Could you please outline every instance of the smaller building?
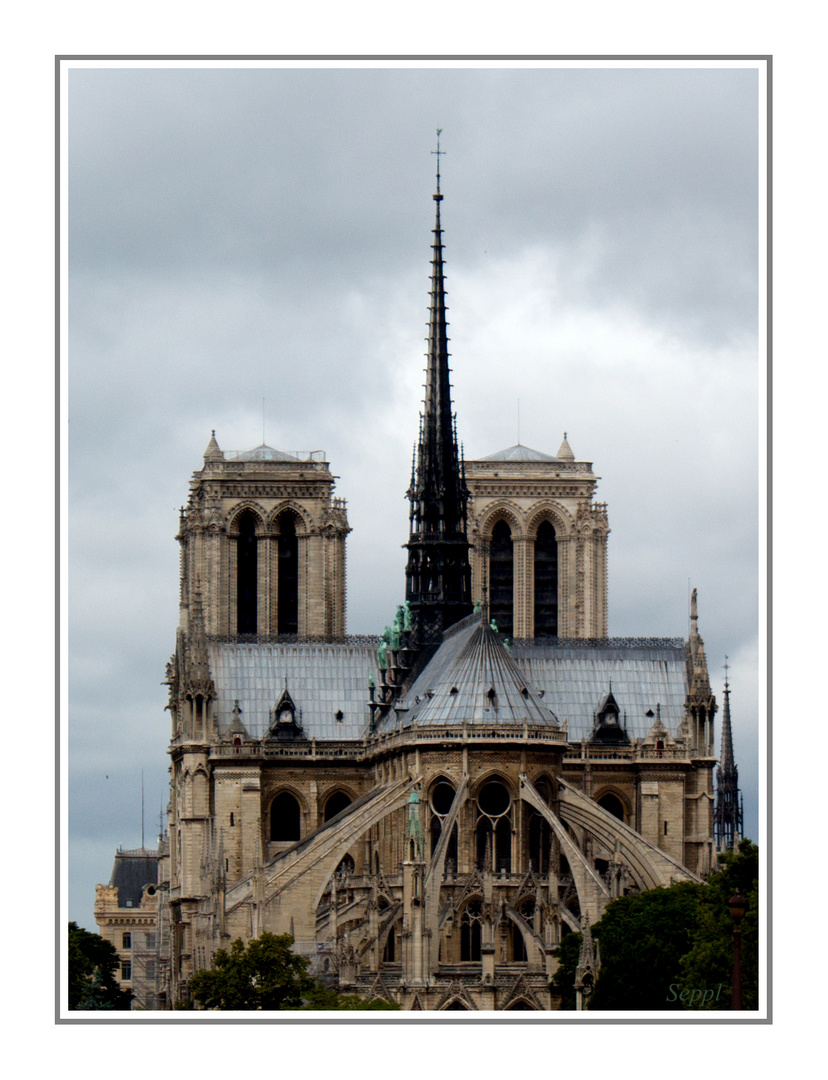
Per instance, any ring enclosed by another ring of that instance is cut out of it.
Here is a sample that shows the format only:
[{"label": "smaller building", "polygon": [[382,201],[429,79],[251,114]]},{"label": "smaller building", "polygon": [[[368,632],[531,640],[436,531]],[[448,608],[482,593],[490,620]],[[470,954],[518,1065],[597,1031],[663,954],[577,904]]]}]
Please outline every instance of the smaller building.
[{"label": "smaller building", "polygon": [[94,912],[99,934],[116,948],[120,961],[118,980],[122,989],[131,991],[133,995],[132,1009],[153,1009],[160,1007],[157,998],[159,988],[164,987],[162,938],[160,894],[160,871],[164,858],[166,841],[161,840],[157,850],[144,848],[116,851],[110,883],[97,885]]}]

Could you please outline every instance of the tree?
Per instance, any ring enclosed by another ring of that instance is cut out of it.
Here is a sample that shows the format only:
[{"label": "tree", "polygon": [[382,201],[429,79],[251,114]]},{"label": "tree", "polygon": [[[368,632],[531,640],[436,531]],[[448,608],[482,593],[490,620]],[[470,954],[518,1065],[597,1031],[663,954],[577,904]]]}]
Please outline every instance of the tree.
[{"label": "tree", "polygon": [[550,991],[561,996],[560,1010],[565,1011],[574,1011],[576,1007],[576,996],[574,986],[577,966],[579,961],[582,938],[582,933],[568,933],[563,937],[559,946],[555,949],[553,954],[558,960],[558,967],[550,982]]},{"label": "tree", "polygon": [[[600,943],[601,966],[588,1010],[730,1010],[733,955],[733,922],[728,909],[729,898],[738,890],[749,903],[741,925],[742,947],[741,955],[743,1008],[758,1009],[758,847],[748,840],[741,841],[738,852],[721,854],[720,869],[703,884],[686,882],[617,899],[606,907],[603,917],[592,928],[593,937]],[[551,985],[564,995],[562,1008],[572,1007],[567,987],[573,980],[578,957],[574,944],[565,939],[558,951],[561,966]]]},{"label": "tree", "polygon": [[749,839],[741,840],[738,852],[724,853],[720,856],[721,870],[710,878],[707,887],[700,892],[698,925],[691,939],[691,948],[681,959],[681,984],[686,987],[716,986],[721,988],[714,997],[695,1004],[694,1008],[729,1010],[731,1005],[734,926],[727,903],[737,890],[748,904],[741,926],[742,1007],[746,1010],[755,1010],[759,1008],[758,991],[758,865],[759,849]]},{"label": "tree", "polygon": [[129,1010],[132,998],[132,993],[119,988],[116,975],[120,968],[120,961],[117,951],[113,945],[98,935],[81,928],[74,922],[69,922],[68,944],[69,1010]]},{"label": "tree", "polygon": [[188,982],[191,1002],[205,1009],[244,1011],[392,1009],[397,1005],[379,1000],[368,1002],[356,995],[341,996],[322,985],[308,974],[309,960],[292,953],[293,938],[290,934],[276,935],[267,932],[245,944],[240,938],[233,941],[229,950],[218,950],[212,968],[196,972]]},{"label": "tree", "polygon": [[600,945],[601,966],[588,1007],[590,1011],[607,1010],[677,1010],[685,1008],[677,993],[671,998],[669,987],[681,982],[681,959],[689,950],[698,919],[699,893],[705,886],[684,881],[671,887],[652,890],[633,896],[620,898],[608,904],[601,919],[591,930]]}]

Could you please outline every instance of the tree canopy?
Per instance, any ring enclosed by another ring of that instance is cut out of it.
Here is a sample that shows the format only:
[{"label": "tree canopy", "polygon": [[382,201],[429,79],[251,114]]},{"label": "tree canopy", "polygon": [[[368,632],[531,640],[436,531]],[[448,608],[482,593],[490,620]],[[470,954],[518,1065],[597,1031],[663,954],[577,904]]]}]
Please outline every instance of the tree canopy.
[{"label": "tree canopy", "polygon": [[[685,882],[618,899],[608,904],[603,916],[592,928],[593,938],[599,943],[601,965],[594,990],[588,1001],[588,1011],[617,1010],[730,1010],[734,928],[727,903],[737,889],[748,904],[741,926],[741,957],[743,1009],[758,1009],[758,848],[749,840],[742,841],[737,852],[721,854],[720,869],[703,884]],[[562,1009],[575,1009],[573,984],[580,951],[581,934],[565,936],[556,954],[560,963],[550,987],[562,996]]]},{"label": "tree canopy", "polygon": [[114,946],[97,934],[86,931],[74,922],[69,922],[68,949],[69,1005],[70,1010],[129,1010],[132,998],[131,992],[121,989],[115,977],[120,967],[120,959]]},{"label": "tree canopy", "polygon": [[233,941],[229,950],[220,949],[216,954],[212,968],[198,971],[189,980],[190,1004],[206,1009],[244,1011],[318,1010],[364,1010],[397,1009],[398,1005],[379,999],[367,1001],[356,995],[340,995],[320,983],[308,974],[309,960],[292,953],[293,938],[289,934],[277,935],[267,932],[245,944],[240,938]]}]

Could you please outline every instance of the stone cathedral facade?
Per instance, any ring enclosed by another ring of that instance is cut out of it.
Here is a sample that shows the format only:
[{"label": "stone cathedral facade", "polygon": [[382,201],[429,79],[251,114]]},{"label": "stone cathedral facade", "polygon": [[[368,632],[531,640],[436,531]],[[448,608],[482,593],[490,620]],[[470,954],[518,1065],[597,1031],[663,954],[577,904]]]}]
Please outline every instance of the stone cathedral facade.
[{"label": "stone cathedral facade", "polygon": [[178,524],[181,559],[180,622],[168,670],[171,773],[168,858],[164,858],[166,953],[158,963],[160,1008],[186,996],[189,977],[236,937],[289,932],[317,975],[344,991],[389,998],[408,1010],[550,1010],[560,1003],[549,988],[561,937],[595,923],[611,897],[671,882],[703,878],[713,868],[714,701],[693,597],[690,640],[607,638],[607,507],[595,499],[597,479],[590,462],[576,458],[566,437],[555,455],[519,446],[467,463],[460,456],[450,391],[438,173],[432,249],[426,389],[411,480],[405,599],[381,637],[348,637],[345,622],[346,512],[323,454],[287,454],[266,446],[231,456],[211,437]]}]

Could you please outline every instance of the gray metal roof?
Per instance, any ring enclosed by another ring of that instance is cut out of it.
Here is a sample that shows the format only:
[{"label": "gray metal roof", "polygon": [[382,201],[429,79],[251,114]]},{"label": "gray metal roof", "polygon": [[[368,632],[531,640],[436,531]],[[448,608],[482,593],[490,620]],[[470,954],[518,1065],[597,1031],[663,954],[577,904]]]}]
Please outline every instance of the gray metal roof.
[{"label": "gray metal roof", "polygon": [[[267,734],[274,709],[286,686],[297,709],[302,731],[311,739],[361,739],[368,723],[368,677],[377,673],[376,647],[368,644],[267,643],[263,644],[213,643],[208,646],[211,673],[218,693],[217,710],[221,732],[227,731],[233,720],[234,701],[238,700],[242,711],[241,720],[250,736],[259,738]],[[338,711],[343,714],[341,721],[335,718]]]},{"label": "gray metal roof", "polygon": [[592,733],[595,717],[611,687],[621,713],[620,719],[630,738],[645,738],[651,728],[655,717],[645,715],[649,709],[655,715],[660,704],[662,721],[674,737],[684,716],[684,704],[687,692],[684,644],[667,640],[660,644],[645,640],[640,645],[628,639],[615,645],[610,640],[599,645],[555,644],[553,640],[545,644],[537,642],[524,645],[515,641],[512,655],[529,683],[543,692],[543,699],[561,720],[567,719],[569,740],[585,738]]},{"label": "gray metal roof", "polygon": [[554,461],[558,459],[553,456],[537,451],[518,443],[506,449],[484,457],[478,460],[487,461]]},{"label": "gray metal roof", "polygon": [[[556,717],[529,685],[524,675],[504,647],[501,638],[477,615],[471,615],[449,631],[438,651],[419,676],[401,704],[405,708],[400,717],[401,726],[407,726],[415,720],[420,724],[458,725],[462,724],[515,725],[523,724],[556,726]],[[385,723],[395,723],[396,717],[389,717]]]},{"label": "gray metal roof", "polygon": [[[482,626],[475,615],[454,626],[401,703],[408,708],[398,717],[401,723],[495,723],[553,723],[567,720],[570,741],[591,736],[595,717],[611,687],[630,738],[645,738],[650,730],[658,707],[664,724],[674,737],[683,718],[687,691],[684,644],[676,639],[612,639],[599,643],[535,639],[526,643],[513,641],[509,657],[496,634]],[[211,672],[218,694],[216,705],[221,732],[229,731],[235,699],[239,701],[242,722],[249,735],[260,738],[267,734],[275,707],[286,686],[296,706],[303,732],[311,739],[361,740],[369,724],[368,677],[378,678],[375,644],[321,643],[212,643],[208,646]],[[499,711],[486,712],[492,706],[485,693],[493,685]],[[398,722],[393,710],[386,723]]]}]

